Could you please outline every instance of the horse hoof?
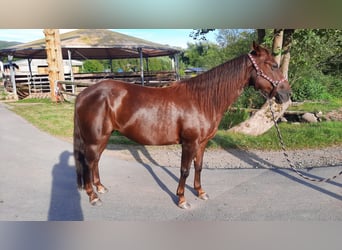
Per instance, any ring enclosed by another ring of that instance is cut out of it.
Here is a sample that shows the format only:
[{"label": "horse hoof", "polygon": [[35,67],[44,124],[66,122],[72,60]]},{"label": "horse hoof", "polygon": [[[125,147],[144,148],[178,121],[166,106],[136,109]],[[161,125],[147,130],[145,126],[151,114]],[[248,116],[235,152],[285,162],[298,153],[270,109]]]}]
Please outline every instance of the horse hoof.
[{"label": "horse hoof", "polygon": [[100,198],[97,198],[93,199],[91,202],[90,200],[91,205],[96,206],[101,206],[102,204],[102,200],[101,202]]},{"label": "horse hoof", "polygon": [[203,200],[208,200],[209,198],[208,194],[204,192],[205,193],[199,194],[199,196],[198,197]]},{"label": "horse hoof", "polygon": [[108,192],[109,191],[106,187],[102,186],[102,187],[97,188],[97,192],[101,194],[104,194]]},{"label": "horse hoof", "polygon": [[185,201],[183,202],[179,204],[178,203],[178,207],[182,208],[183,209],[190,209],[191,207],[191,205],[187,202]]}]

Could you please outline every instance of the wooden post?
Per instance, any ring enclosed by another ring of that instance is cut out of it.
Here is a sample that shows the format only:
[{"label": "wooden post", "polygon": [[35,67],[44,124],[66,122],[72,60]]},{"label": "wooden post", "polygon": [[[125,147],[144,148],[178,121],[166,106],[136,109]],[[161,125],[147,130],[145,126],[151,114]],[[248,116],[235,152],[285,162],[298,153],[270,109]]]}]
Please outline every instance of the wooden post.
[{"label": "wooden post", "polygon": [[48,68],[49,76],[50,88],[51,100],[53,101],[57,101],[56,92],[56,88],[55,84],[57,80],[64,80],[64,70],[62,54],[60,39],[59,30],[57,29],[44,29],[45,38],[46,44],[46,48]]},{"label": "wooden post", "polygon": [[282,29],[275,29],[274,32],[274,36],[272,52],[274,56],[275,61],[277,62],[279,67],[280,67],[281,63],[282,52],[283,42],[283,38],[284,30]]},{"label": "wooden post", "polygon": [[141,83],[143,87],[144,85],[144,72],[143,61],[143,57],[142,48],[138,48],[138,51],[140,55],[140,67],[141,79]]}]

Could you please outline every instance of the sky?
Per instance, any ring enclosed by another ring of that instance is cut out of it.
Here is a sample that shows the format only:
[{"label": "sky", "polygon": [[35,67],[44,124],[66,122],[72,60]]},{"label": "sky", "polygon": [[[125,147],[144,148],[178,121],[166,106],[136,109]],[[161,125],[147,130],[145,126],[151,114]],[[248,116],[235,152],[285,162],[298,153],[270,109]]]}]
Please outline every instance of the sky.
[{"label": "sky", "polygon": [[[196,43],[189,35],[193,29],[112,29],[114,31],[143,39],[154,42],[162,44],[167,44],[171,46],[180,47],[186,49],[187,47],[187,43]],[[23,43],[33,41],[39,39],[44,38],[43,29],[0,29],[0,40],[5,41],[14,41]],[[216,38],[215,32],[211,32],[206,36],[209,41],[215,42]],[[71,31],[71,29],[60,29],[60,34]]]}]

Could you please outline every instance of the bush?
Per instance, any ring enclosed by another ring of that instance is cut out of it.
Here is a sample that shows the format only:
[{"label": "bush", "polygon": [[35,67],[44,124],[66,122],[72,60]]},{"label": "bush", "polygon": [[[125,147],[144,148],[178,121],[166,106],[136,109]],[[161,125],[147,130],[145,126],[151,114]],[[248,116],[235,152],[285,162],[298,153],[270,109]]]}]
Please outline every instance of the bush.
[{"label": "bush", "polygon": [[299,101],[310,100],[314,101],[327,100],[331,99],[331,96],[328,91],[327,87],[323,83],[324,79],[322,78],[318,79],[311,78],[307,79],[303,79],[303,81],[299,81],[292,85],[292,100],[295,101]]},{"label": "bush", "polygon": [[99,72],[103,72],[104,70],[104,65],[98,60],[85,60],[83,64],[83,71],[81,72],[86,73]]},{"label": "bush", "polygon": [[342,98],[342,78],[331,76],[327,76],[325,81],[326,83],[327,88],[330,95],[337,98]]},{"label": "bush", "polygon": [[238,99],[233,105],[238,108],[242,107],[245,108],[260,108],[265,102],[265,98],[261,96],[261,94],[257,91],[253,89],[255,88],[247,87]]},{"label": "bush", "polygon": [[239,109],[229,110],[224,114],[224,115],[219,126],[219,129],[222,130],[227,130],[249,118],[249,113],[245,110],[244,110],[237,108]]}]

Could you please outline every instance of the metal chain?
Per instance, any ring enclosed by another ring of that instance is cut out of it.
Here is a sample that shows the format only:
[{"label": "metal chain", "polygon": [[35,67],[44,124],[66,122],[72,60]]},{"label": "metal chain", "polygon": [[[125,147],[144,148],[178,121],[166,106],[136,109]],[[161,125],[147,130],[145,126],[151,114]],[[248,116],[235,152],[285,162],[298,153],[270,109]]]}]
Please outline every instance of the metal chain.
[{"label": "metal chain", "polygon": [[336,178],[340,175],[342,174],[342,171],[341,171],[336,175],[332,177],[328,178],[323,178],[317,179],[319,178],[313,178],[309,177],[298,171],[294,164],[292,162],[289,158],[289,156],[286,151],[285,145],[278,125],[275,116],[275,114],[272,108],[272,101],[273,100],[269,99],[269,107],[272,115],[272,119],[274,123],[277,133],[280,143],[283,154],[286,160],[293,171],[303,178],[310,181],[317,182],[327,182]]}]

